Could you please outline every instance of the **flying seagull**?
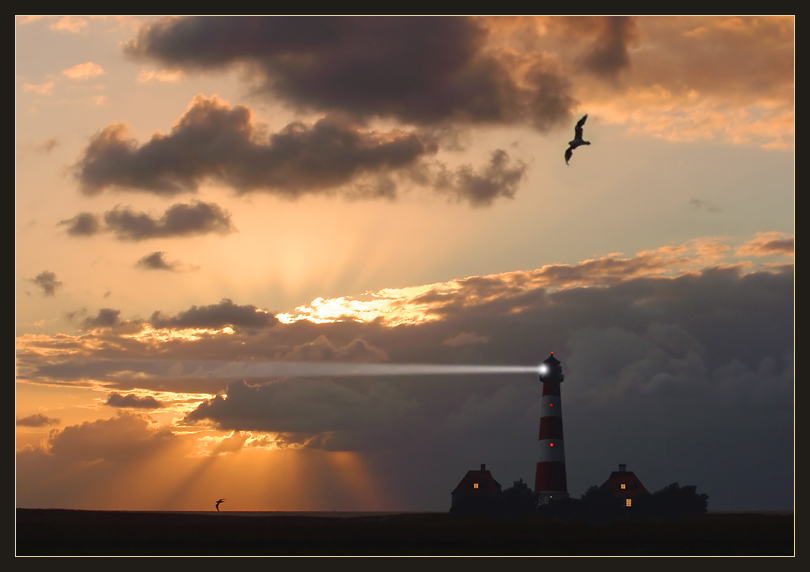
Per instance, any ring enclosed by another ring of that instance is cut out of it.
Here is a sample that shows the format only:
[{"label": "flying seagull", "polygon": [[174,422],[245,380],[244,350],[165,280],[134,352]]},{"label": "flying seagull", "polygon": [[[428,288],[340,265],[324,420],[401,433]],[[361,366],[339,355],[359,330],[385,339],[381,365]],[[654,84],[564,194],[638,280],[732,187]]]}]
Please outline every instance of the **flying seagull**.
[{"label": "flying seagull", "polygon": [[583,127],[588,116],[586,113],[577,123],[575,127],[575,138],[569,142],[569,146],[565,152],[565,160],[567,165],[573,153],[573,150],[582,145],[590,145],[590,141],[586,141],[582,139],[583,131]]},{"label": "flying seagull", "polygon": [[219,510],[219,505],[225,501],[227,499],[220,499],[215,502],[216,509],[218,512]]}]

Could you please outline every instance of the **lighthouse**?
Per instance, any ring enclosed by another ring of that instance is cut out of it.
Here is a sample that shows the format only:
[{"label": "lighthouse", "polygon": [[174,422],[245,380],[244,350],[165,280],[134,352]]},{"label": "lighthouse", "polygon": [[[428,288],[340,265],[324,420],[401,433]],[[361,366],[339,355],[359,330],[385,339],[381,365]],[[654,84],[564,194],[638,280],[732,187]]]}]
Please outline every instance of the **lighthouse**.
[{"label": "lighthouse", "polygon": [[539,441],[540,453],[536,469],[535,486],[535,492],[539,494],[540,502],[544,504],[557,500],[568,498],[566,476],[560,386],[564,378],[560,361],[555,358],[553,353],[541,364],[539,378],[543,385],[540,422]]}]

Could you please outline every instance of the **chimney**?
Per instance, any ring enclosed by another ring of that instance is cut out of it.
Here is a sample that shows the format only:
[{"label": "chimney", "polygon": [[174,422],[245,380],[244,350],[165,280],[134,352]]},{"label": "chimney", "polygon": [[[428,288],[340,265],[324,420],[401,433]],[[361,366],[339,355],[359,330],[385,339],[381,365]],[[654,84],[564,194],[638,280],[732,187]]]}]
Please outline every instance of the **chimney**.
[{"label": "chimney", "polygon": [[482,463],[481,465],[481,469],[479,470],[484,471],[486,470],[486,465]]},{"label": "chimney", "polygon": [[619,464],[619,472],[626,472],[626,464]]}]

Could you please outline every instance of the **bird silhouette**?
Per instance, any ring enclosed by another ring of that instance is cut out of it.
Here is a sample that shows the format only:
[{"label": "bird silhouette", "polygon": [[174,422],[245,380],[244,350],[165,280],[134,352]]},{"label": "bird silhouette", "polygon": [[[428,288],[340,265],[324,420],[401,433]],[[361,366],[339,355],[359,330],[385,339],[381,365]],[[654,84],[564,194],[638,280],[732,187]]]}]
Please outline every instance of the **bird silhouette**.
[{"label": "bird silhouette", "polygon": [[215,502],[216,509],[218,512],[219,510],[219,505],[225,501],[227,499],[220,499]]},{"label": "bird silhouette", "polygon": [[583,139],[583,127],[588,116],[586,113],[577,123],[575,127],[575,138],[569,142],[569,146],[565,152],[565,160],[567,165],[568,165],[574,149],[582,145],[590,145],[591,143]]}]

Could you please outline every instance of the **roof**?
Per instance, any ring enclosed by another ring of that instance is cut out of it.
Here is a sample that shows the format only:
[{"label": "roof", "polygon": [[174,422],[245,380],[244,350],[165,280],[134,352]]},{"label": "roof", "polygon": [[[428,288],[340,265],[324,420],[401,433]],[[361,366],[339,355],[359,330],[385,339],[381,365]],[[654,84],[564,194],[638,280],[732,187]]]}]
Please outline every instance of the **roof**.
[{"label": "roof", "polygon": [[642,495],[648,495],[649,493],[637,476],[631,471],[621,469],[617,471],[613,471],[607,481],[602,484],[600,488],[609,490],[614,496],[624,498],[631,498]]},{"label": "roof", "polygon": [[489,470],[483,469],[479,470],[470,470],[452,492],[452,494],[460,494],[483,495],[501,492],[501,485],[492,476]]}]

